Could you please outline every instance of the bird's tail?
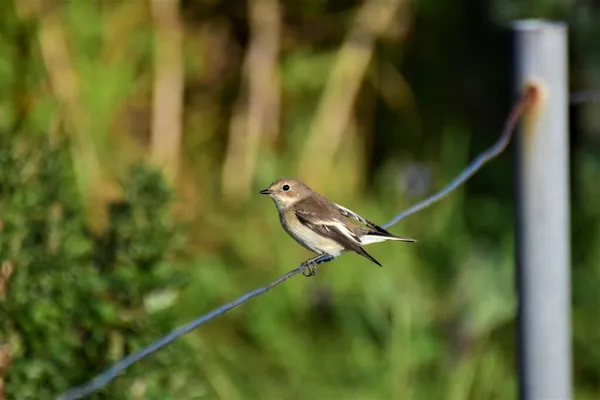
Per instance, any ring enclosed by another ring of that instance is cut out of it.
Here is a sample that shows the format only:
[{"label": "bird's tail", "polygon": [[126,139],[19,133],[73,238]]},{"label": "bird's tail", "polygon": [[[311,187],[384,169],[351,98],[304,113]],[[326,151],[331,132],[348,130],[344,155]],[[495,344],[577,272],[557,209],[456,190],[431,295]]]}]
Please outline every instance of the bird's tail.
[{"label": "bird's tail", "polygon": [[406,242],[416,242],[416,240],[412,238],[402,237],[394,235],[382,229],[379,231],[370,231],[366,233],[360,237],[361,244],[364,245],[386,241],[391,240]]},{"label": "bird's tail", "polygon": [[357,253],[363,256],[371,261],[380,267],[382,267],[382,264],[373,257],[368,253],[361,247],[358,248],[361,249],[357,251]]}]

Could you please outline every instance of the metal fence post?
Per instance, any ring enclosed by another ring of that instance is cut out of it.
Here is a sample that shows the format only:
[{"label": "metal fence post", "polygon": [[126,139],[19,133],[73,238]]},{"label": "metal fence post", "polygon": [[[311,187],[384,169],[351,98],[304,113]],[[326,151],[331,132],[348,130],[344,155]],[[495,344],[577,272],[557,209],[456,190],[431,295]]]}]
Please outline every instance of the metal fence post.
[{"label": "metal fence post", "polygon": [[519,301],[518,332],[519,350],[519,398],[527,400],[568,400],[572,398],[571,367],[571,344],[570,239],[568,133],[568,70],[567,29],[565,24],[533,20],[517,21],[513,26],[515,38],[517,90],[522,91],[526,83],[535,78],[545,90],[543,102],[530,122],[523,124],[518,138],[517,177],[517,280]]}]

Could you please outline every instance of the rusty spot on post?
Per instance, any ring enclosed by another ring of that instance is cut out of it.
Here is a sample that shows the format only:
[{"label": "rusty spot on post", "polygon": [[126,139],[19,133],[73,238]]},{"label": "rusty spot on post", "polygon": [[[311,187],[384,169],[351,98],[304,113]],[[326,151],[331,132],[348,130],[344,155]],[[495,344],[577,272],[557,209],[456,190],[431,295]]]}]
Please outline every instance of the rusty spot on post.
[{"label": "rusty spot on post", "polygon": [[525,83],[523,93],[523,106],[522,125],[523,127],[522,134],[528,136],[533,135],[535,130],[535,123],[543,109],[547,96],[547,91],[542,81],[535,79],[531,79]]}]

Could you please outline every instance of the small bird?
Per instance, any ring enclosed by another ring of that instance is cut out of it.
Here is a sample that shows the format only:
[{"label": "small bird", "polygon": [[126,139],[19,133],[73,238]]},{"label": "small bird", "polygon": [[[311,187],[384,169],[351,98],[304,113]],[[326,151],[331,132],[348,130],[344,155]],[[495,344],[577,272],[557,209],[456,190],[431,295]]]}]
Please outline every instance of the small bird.
[{"label": "small bird", "polygon": [[[260,194],[269,195],[274,202],[277,208],[281,225],[288,234],[304,247],[319,255],[303,263],[304,268],[303,275],[308,277],[316,274],[316,265],[321,262],[329,261],[338,256],[344,251],[353,251],[366,258],[381,267],[380,263],[363,249],[364,245],[390,240],[409,242],[417,242],[414,239],[396,236],[352,211],[344,207],[330,201],[323,196],[315,192],[303,183],[294,179],[281,178],[273,182],[267,189],[261,190]],[[351,219],[359,222],[366,226],[360,226],[351,222]]]}]

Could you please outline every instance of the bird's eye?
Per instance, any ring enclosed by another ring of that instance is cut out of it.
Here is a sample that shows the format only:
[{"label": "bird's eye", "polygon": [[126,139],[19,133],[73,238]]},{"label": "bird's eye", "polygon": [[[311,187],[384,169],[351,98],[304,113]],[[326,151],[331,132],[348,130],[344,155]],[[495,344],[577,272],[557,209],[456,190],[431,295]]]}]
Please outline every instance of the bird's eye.
[{"label": "bird's eye", "polygon": [[282,189],[284,190],[282,191],[289,191],[290,187],[288,184],[284,184],[286,185],[283,185]]}]

